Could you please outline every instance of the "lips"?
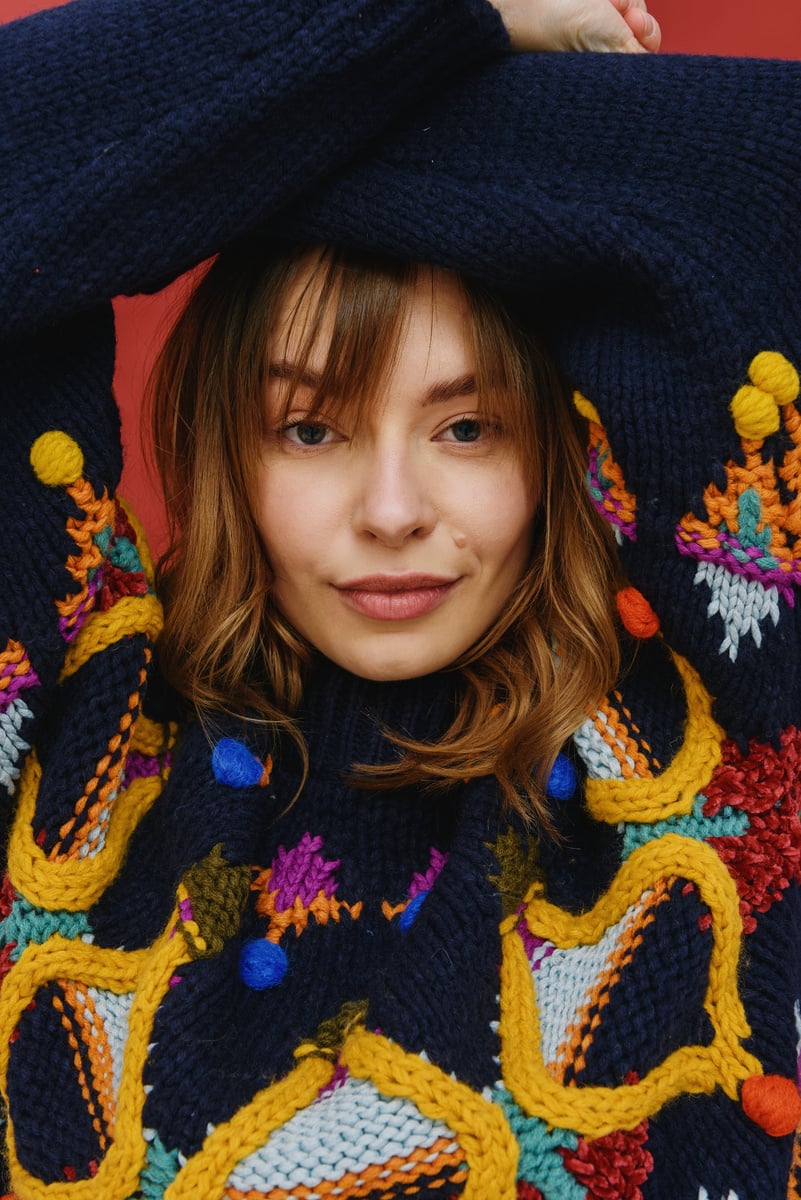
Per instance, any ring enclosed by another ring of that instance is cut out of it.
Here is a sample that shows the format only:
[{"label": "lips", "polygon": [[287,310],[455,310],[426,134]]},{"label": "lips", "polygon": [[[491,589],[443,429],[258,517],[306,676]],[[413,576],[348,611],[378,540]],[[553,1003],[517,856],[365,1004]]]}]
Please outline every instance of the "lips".
[{"label": "lips", "polygon": [[335,586],[345,603],[362,615],[377,620],[408,620],[425,615],[441,605],[446,600],[458,583],[460,579],[420,573],[376,574],[353,579]]}]

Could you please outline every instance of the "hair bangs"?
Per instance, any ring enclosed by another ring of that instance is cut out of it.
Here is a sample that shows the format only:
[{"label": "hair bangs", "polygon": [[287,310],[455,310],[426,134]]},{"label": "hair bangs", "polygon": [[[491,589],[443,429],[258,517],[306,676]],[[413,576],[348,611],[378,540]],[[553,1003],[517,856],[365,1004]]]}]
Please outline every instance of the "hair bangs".
[{"label": "hair bangs", "polygon": [[302,391],[304,414],[308,417],[346,417],[356,423],[380,397],[382,385],[392,372],[405,326],[417,270],[415,265],[386,260],[378,266],[330,246],[309,252],[296,266],[293,288],[287,289],[283,304],[290,308],[279,328],[280,312],[267,342],[265,368],[268,375],[285,381],[280,418],[285,420]]}]

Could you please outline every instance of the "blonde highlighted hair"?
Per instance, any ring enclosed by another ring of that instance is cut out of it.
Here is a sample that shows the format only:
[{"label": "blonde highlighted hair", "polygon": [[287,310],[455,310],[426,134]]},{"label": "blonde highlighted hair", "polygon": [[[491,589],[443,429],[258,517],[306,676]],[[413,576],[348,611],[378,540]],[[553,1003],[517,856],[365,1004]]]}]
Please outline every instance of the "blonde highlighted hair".
[{"label": "blonde highlighted hair", "polygon": [[[174,326],[154,370],[150,388],[154,447],[170,521],[170,546],[158,570],[167,613],[158,651],[163,672],[203,716],[222,711],[253,715],[293,737],[306,755],[296,720],[314,651],[283,617],[271,599],[271,572],[251,510],[264,420],[264,392],[277,316],[303,269],[313,286],[287,396],[287,408],[323,325],[331,331],[326,360],[310,410],[372,404],[397,351],[414,286],[432,268],[391,260],[368,258],[329,247],[281,249],[251,240],[224,252],[208,270]],[[459,699],[455,719],[442,738],[430,744],[392,735],[400,755],[388,765],[354,764],[354,782],[375,788],[419,784],[446,787],[471,776],[495,774],[507,804],[548,827],[543,795],[545,779],[560,748],[615,680],[620,663],[612,597],[618,568],[609,532],[590,503],[584,483],[586,461],[576,414],[554,365],[519,319],[481,286],[459,278],[473,340],[479,403],[512,430],[539,504],[529,565],[495,624],[453,664]]]}]

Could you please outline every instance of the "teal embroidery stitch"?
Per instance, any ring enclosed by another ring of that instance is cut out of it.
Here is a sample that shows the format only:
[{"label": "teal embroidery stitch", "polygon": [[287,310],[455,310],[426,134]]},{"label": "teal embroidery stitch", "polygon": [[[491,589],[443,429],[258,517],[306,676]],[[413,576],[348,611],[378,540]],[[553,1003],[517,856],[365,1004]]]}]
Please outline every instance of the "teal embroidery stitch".
[{"label": "teal embroidery stitch", "polygon": [[586,1190],[565,1168],[559,1148],[565,1148],[574,1151],[578,1148],[578,1138],[573,1132],[548,1126],[543,1120],[535,1117],[527,1117],[506,1088],[499,1084],[492,1092],[492,1100],[501,1107],[520,1147],[518,1170],[518,1179],[536,1185],[548,1200],[586,1200]]},{"label": "teal embroidery stitch", "polygon": [[750,827],[747,813],[727,805],[712,815],[706,816],[703,809],[708,800],[702,793],[695,797],[691,813],[670,818],[650,824],[641,822],[626,822],[621,824],[623,839],[622,851],[624,858],[628,858],[638,847],[660,838],[667,833],[674,833],[698,840],[706,840],[711,837],[742,837]]},{"label": "teal embroidery stitch", "polygon": [[10,946],[9,956],[12,961],[17,961],[30,943],[41,944],[57,933],[68,939],[92,940],[92,932],[86,913],[61,910],[48,910],[34,905],[22,896],[14,900],[9,914],[0,921],[0,946]]}]

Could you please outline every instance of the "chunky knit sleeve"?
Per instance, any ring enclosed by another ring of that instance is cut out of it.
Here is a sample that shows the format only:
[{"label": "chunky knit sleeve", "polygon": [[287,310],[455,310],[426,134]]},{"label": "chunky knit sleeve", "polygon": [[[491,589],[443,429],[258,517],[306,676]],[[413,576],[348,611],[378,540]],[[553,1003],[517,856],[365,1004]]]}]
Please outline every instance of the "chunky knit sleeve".
[{"label": "chunky knit sleeve", "polygon": [[[4,793],[13,792],[21,763],[60,678],[63,684],[90,655],[89,613],[102,613],[103,645],[116,643],[122,632],[151,637],[158,626],[157,609],[129,521],[113,500],[121,468],[117,415],[110,389],[115,354],[109,297],[158,285],[214,251],[245,228],[270,217],[366,144],[400,109],[477,59],[504,52],[508,40],[499,15],[483,0],[441,0],[271,3],[266,0],[199,0],[171,5],[155,0],[79,0],[0,29],[0,262],[0,395],[6,491],[14,503],[0,534],[4,581],[0,594],[0,780]],[[131,698],[139,693],[122,671],[120,686]],[[133,682],[143,666],[138,653]]]},{"label": "chunky knit sleeve", "polygon": [[258,219],[266,219],[346,161],[403,109],[476,61],[503,53],[509,43],[499,15],[483,0],[292,0],[185,0],[171,5],[160,0],[75,0],[70,4],[0,29],[0,157],[4,165],[0,187],[0,326],[4,338],[119,294],[155,287],[211,253]]}]

